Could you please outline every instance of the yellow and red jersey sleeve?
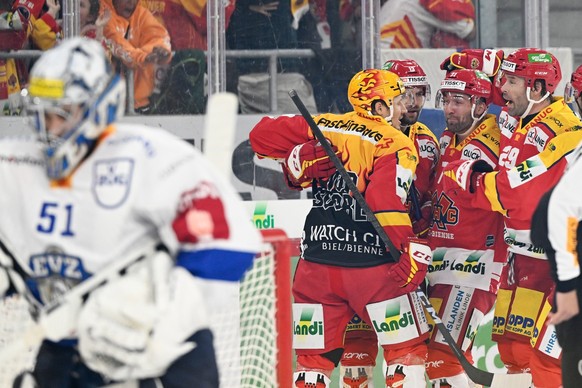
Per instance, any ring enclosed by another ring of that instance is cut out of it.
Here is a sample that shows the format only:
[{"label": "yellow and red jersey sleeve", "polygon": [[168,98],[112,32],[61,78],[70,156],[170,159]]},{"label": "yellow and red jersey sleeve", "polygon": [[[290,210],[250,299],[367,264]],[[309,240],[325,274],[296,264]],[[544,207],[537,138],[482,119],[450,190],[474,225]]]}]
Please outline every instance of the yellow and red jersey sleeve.
[{"label": "yellow and red jersey sleeve", "polygon": [[395,152],[386,153],[377,158],[373,172],[370,176],[365,195],[366,201],[391,240],[397,248],[402,249],[408,237],[414,236],[406,201],[416,168],[418,157],[412,143],[401,142],[400,144],[394,144]]},{"label": "yellow and red jersey sleeve", "polygon": [[[412,141],[400,131],[389,125],[383,118],[372,116],[360,116],[354,112],[341,115],[323,114],[314,116],[314,120],[323,134],[339,150],[338,155],[361,193],[396,247],[400,248],[408,237],[414,236],[407,211],[406,200],[415,172],[418,161],[418,155]],[[362,213],[352,199],[345,197],[346,189],[337,173],[329,179],[326,187],[319,187],[314,191],[315,209],[308,223],[312,229],[310,235],[315,235],[315,230],[325,230],[331,225],[342,225],[351,224],[350,229],[355,231],[356,235],[363,237],[373,231],[360,220]],[[283,116],[276,118],[265,117],[252,129],[249,137],[252,148],[259,157],[282,160],[295,145],[304,143],[314,138],[312,131],[301,116]],[[368,257],[360,261],[369,265],[382,261]],[[314,252],[326,245],[322,242],[313,240]],[[354,213],[353,218],[346,219],[344,215]],[[330,254],[334,258],[324,261],[341,260]],[[340,202],[335,203],[339,198],[343,198]],[[336,204],[330,206],[330,200]]]},{"label": "yellow and red jersey sleeve", "polygon": [[530,219],[541,197],[558,182],[568,163],[568,157],[582,140],[582,131],[577,130],[561,134],[550,141],[545,150],[537,155],[531,157],[509,170],[503,170],[485,174],[481,178],[472,202],[475,206],[488,208],[501,213],[510,218],[519,219]]},{"label": "yellow and red jersey sleeve", "polygon": [[252,148],[257,155],[262,158],[283,159],[296,145],[305,143],[314,138],[310,128],[305,120],[302,116],[281,116],[276,118],[267,116],[261,119],[250,132],[249,138]]}]

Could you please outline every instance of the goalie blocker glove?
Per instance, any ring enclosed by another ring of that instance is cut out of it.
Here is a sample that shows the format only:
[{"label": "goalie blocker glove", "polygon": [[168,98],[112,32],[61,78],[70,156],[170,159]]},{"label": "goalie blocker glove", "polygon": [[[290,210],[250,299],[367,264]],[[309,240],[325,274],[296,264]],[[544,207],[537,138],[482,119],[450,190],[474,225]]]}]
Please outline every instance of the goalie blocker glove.
[{"label": "goalie blocker glove", "polygon": [[398,285],[408,293],[417,289],[423,282],[425,278],[428,266],[432,259],[432,251],[426,240],[415,238],[408,238],[407,245],[402,253],[398,262],[391,267],[390,273],[396,281]]},{"label": "goalie blocker glove", "polygon": [[[290,185],[302,186],[306,183],[310,183],[314,179],[328,179],[336,170],[336,168],[324,149],[318,141],[315,139],[308,142],[297,145],[292,149],[285,159],[284,164],[285,174],[289,181]],[[337,147],[332,145],[332,149],[336,153],[338,152]]]}]

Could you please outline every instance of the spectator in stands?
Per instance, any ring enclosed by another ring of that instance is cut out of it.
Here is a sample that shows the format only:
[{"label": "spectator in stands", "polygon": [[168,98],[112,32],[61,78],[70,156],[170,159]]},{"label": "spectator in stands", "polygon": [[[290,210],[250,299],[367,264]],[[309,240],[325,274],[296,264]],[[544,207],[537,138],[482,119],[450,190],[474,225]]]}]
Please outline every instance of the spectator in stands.
[{"label": "spectator in stands", "polygon": [[[292,49],[297,47],[297,39],[295,31],[291,26],[290,1],[270,1],[264,2],[260,0],[238,0],[227,32],[227,42],[230,49],[241,50]],[[268,60],[264,58],[236,59],[237,74],[245,74],[259,72],[266,72],[268,68]],[[279,70],[290,70],[293,66],[293,61],[285,60],[279,60]]]},{"label": "spectator in stands", "polygon": [[[205,112],[206,101],[204,90],[204,75],[206,70],[207,30],[207,0],[158,0],[145,3],[148,8],[165,26],[169,34],[174,55],[165,75],[165,81],[162,85],[160,93],[154,101],[152,108],[156,113],[165,114],[201,114]],[[228,27],[231,16],[235,8],[235,0],[229,0],[225,5],[225,26]]]},{"label": "spectator in stands", "polygon": [[150,109],[150,99],[156,86],[156,79],[155,75],[157,68],[166,66],[171,61],[171,49],[170,38],[167,31],[162,24],[157,21],[150,11],[135,0],[103,0],[102,4],[110,9],[111,17],[104,28],[104,35],[112,53],[113,58],[134,71],[134,109],[139,113],[148,113]]},{"label": "spectator in stands", "polygon": [[101,15],[100,13],[101,9],[100,0],[80,0],[79,6],[80,26],[81,30],[80,33],[82,36],[104,42],[103,29],[105,24],[107,23],[111,16],[111,12],[107,7]]},{"label": "spectator in stands", "polygon": [[339,25],[335,26],[330,19],[330,25],[332,40],[332,48],[335,44],[334,35],[339,38],[339,43],[343,45],[347,44],[361,50],[361,0],[340,0],[337,9],[339,20]]},{"label": "spectator in stands", "polygon": [[[11,0],[1,0],[0,5],[0,50],[16,50],[34,48],[45,50],[53,46],[60,35],[60,27],[56,21],[60,6],[57,0],[47,0],[48,11],[41,15],[45,0],[19,0],[15,2]],[[19,115],[21,111],[20,90],[26,86],[28,76],[27,67],[27,61],[11,59],[0,59],[0,115]]]},{"label": "spectator in stands", "polygon": [[471,0],[388,0],[382,5],[380,13],[381,47],[386,48],[468,48],[475,35],[475,9]]},{"label": "spectator in stands", "polygon": [[[331,48],[331,31],[328,19],[328,4],[327,0],[300,0],[291,2],[291,11],[293,15],[292,27],[298,31],[298,41],[301,42],[303,40],[316,45],[315,49],[327,49]],[[334,1],[331,5],[337,8],[339,4]],[[311,17],[305,19],[302,17],[306,15]]]},{"label": "spectator in stands", "polygon": [[[360,0],[344,0],[340,2],[336,0],[304,0],[303,9],[295,4],[292,8],[297,26],[297,35],[298,47],[312,49],[316,54],[315,58],[305,59],[301,71],[312,85],[317,106],[320,111],[349,112],[352,108],[346,97],[344,92],[353,74],[361,69],[361,37],[358,30],[352,28],[361,24]],[[345,21],[352,16],[351,24]]]},{"label": "spectator in stands", "polygon": [[[27,48],[45,50],[53,47],[62,36],[62,30],[59,23],[58,18],[61,7],[59,0],[24,0],[16,0],[13,6],[15,10],[17,9],[30,20],[29,27],[30,47],[24,47]],[[46,6],[46,10],[43,14],[43,12]]]}]

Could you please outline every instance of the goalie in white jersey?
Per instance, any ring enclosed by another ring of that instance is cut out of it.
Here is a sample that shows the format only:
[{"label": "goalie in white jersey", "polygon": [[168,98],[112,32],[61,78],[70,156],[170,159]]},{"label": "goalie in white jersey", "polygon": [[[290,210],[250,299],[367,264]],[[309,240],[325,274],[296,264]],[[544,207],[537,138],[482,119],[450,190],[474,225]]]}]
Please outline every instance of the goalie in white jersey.
[{"label": "goalie in white jersey", "polygon": [[134,124],[117,123],[125,105],[125,86],[123,80],[113,72],[100,44],[92,40],[73,38],[44,53],[31,69],[29,93],[23,100],[37,137],[0,139],[0,210],[0,238],[3,253],[0,257],[0,296],[12,292],[28,292],[41,306],[54,302],[91,276],[98,278],[123,258],[142,256],[146,257],[92,292],[83,305],[72,303],[60,307],[67,315],[56,324],[54,319],[41,320],[45,334],[32,375],[40,387],[100,386],[108,383],[138,380],[141,386],[188,387],[218,387],[218,374],[206,309],[218,307],[208,290],[215,281],[238,282],[259,248],[259,237],[236,194],[194,147],[162,130]]}]

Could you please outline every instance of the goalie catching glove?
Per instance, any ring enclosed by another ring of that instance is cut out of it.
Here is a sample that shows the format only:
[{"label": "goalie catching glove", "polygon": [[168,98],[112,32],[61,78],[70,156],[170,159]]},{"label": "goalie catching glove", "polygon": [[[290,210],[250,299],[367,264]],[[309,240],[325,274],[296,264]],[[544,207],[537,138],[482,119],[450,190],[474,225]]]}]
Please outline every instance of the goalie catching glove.
[{"label": "goalie catching glove", "polygon": [[484,49],[467,49],[460,52],[456,52],[442,62],[440,66],[442,70],[450,71],[458,69],[468,69],[479,70],[485,73],[488,77],[492,77],[496,75],[504,58],[504,54],[503,50]]},{"label": "goalie catching glove", "polygon": [[84,361],[90,368],[116,381],[121,381],[162,376],[170,365],[179,358],[193,349],[197,345],[186,340],[196,332],[208,327],[203,299],[194,278],[187,270],[181,267],[174,267],[172,258],[165,252],[159,250],[153,255],[128,270],[127,274],[111,281],[93,292],[89,297],[80,314],[78,332],[79,350]]},{"label": "goalie catching glove", "polygon": [[[304,186],[314,179],[328,179],[336,170],[336,168],[323,147],[316,139],[295,146],[287,156],[283,164],[284,171],[289,181],[290,186]],[[337,147],[332,145],[332,150],[337,154],[338,152]]]},{"label": "goalie catching glove", "polygon": [[444,192],[460,187],[464,191],[474,193],[479,181],[480,176],[484,173],[493,171],[492,167],[486,162],[482,160],[457,160],[447,164],[444,168],[439,180],[439,184],[442,179],[446,179],[443,182]]},{"label": "goalie catching glove", "polygon": [[399,261],[392,266],[390,270],[390,274],[396,281],[399,286],[404,289],[406,293],[416,290],[423,282],[426,275],[427,269],[432,259],[432,253],[431,249],[425,240],[414,238],[409,238],[406,246],[400,257]]}]

